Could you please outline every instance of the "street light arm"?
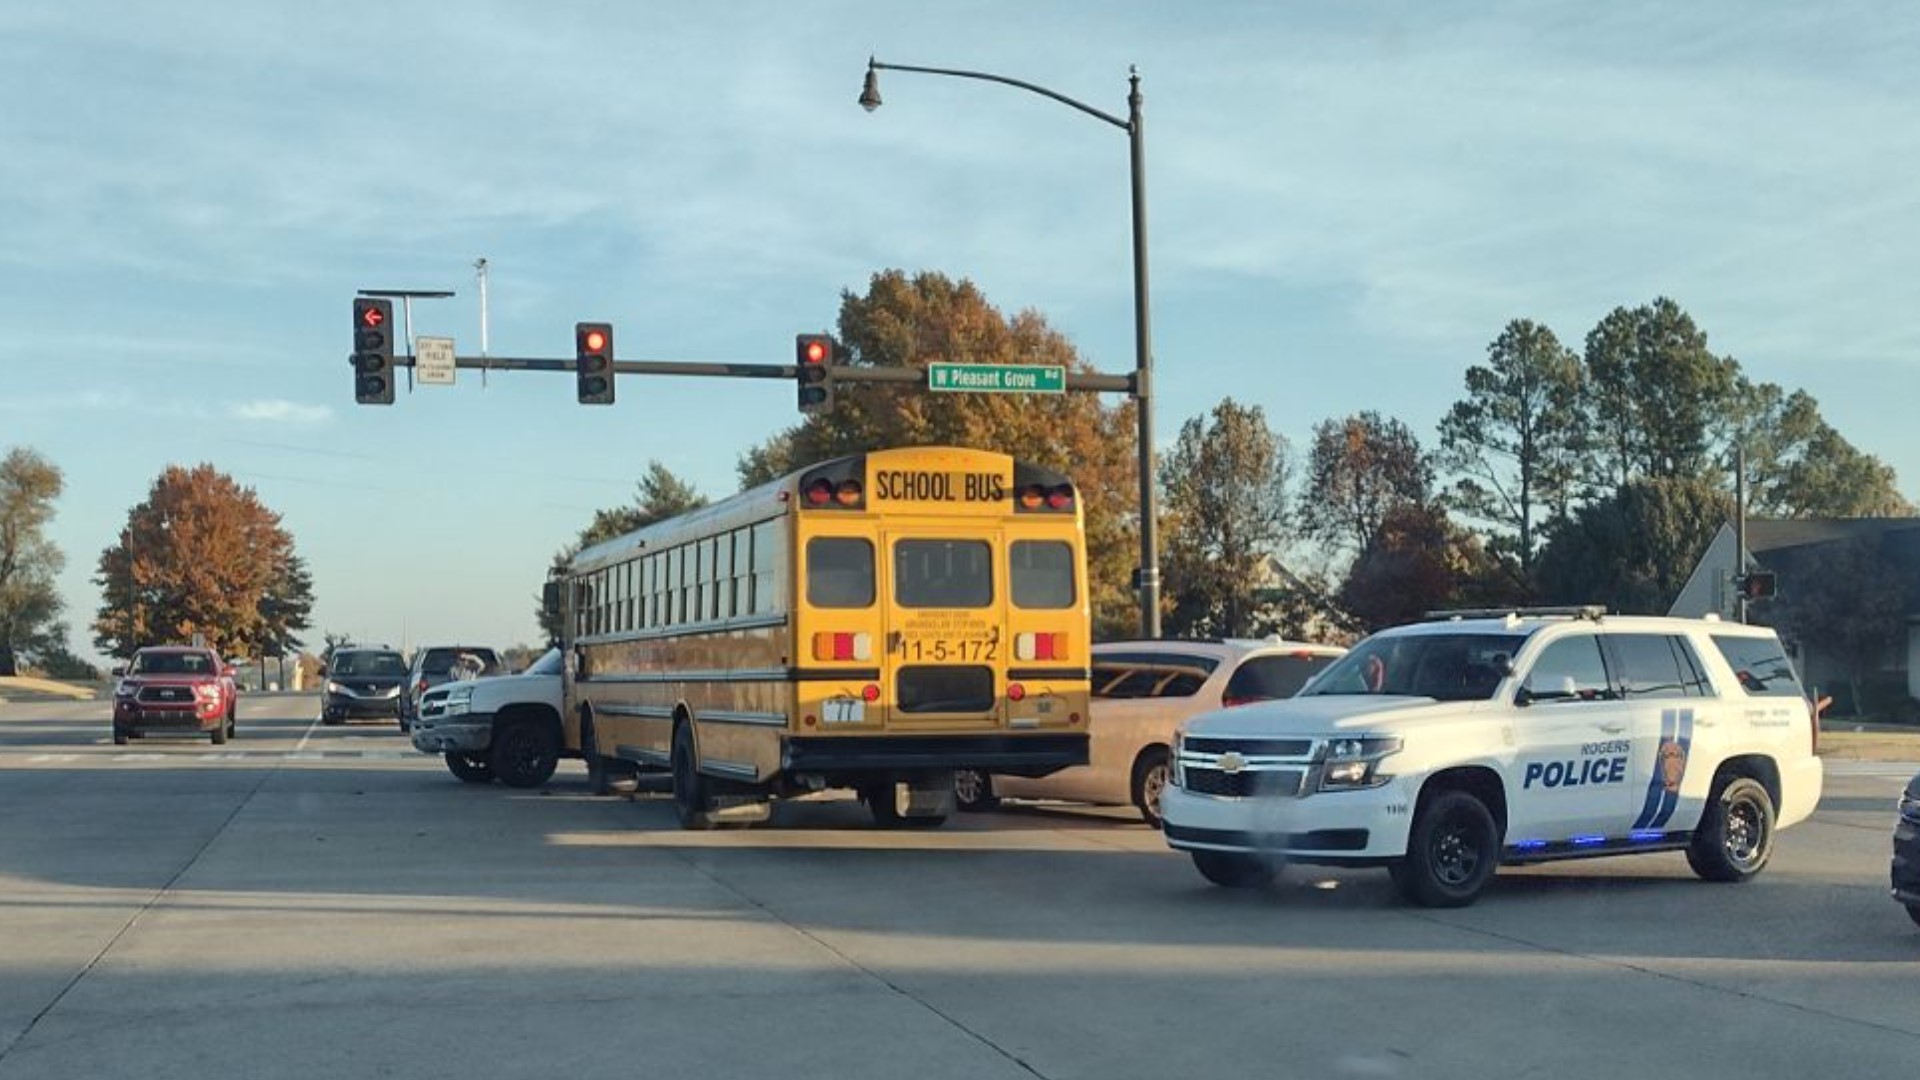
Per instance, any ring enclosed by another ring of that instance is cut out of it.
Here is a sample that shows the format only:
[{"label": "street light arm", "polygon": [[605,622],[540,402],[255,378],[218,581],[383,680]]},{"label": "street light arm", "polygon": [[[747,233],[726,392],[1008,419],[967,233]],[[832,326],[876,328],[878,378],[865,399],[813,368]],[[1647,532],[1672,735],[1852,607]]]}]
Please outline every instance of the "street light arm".
[{"label": "street light arm", "polygon": [[870,59],[869,70],[891,70],[932,74],[974,79],[1014,86],[1054,100],[1102,120],[1124,131],[1133,130],[1129,122],[1099,109],[1047,88],[1021,80],[984,72],[895,64]]}]

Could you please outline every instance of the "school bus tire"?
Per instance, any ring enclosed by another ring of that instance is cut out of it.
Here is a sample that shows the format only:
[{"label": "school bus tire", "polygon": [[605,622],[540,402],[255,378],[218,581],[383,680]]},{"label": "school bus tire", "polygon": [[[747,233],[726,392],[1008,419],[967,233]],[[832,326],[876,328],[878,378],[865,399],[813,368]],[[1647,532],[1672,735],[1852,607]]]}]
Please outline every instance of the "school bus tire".
[{"label": "school bus tire", "polygon": [[638,783],[636,770],[631,763],[602,755],[599,751],[594,724],[590,715],[581,720],[581,752],[586,766],[589,793],[593,795],[629,794],[637,790]]},{"label": "school bus tire", "polygon": [[671,748],[672,796],[676,816],[682,828],[699,831],[713,829],[715,822],[712,813],[712,797],[704,778],[699,771],[697,753],[690,724],[684,721],[676,725]]}]

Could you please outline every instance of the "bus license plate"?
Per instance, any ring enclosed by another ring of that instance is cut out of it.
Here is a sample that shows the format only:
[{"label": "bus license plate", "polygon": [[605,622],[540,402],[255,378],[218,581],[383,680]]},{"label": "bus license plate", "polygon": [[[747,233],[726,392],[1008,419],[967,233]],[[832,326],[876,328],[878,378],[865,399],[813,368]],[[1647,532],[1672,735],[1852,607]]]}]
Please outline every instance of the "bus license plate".
[{"label": "bus license plate", "polygon": [[860,723],[864,721],[864,701],[856,697],[837,697],[826,700],[824,708],[824,722],[829,724],[840,723]]},{"label": "bus license plate", "polygon": [[998,660],[998,641],[989,639],[916,639],[907,639],[902,642],[903,659],[909,662],[992,662]]}]

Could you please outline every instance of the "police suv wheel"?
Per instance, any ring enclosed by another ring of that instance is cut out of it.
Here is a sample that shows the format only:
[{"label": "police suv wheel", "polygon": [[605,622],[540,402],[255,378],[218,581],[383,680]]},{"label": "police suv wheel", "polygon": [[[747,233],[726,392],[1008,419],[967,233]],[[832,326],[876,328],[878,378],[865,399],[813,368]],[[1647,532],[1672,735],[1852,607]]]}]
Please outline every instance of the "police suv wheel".
[{"label": "police suv wheel", "polygon": [[1491,879],[1499,861],[1499,833],[1494,817],[1477,796],[1463,790],[1442,791],[1423,800],[1414,818],[1405,858],[1389,868],[1394,882],[1406,899],[1426,907],[1461,907],[1473,902]]},{"label": "police suv wheel", "polygon": [[1906,911],[1912,920],[1916,925],[1920,925],[1920,904],[1909,904],[1904,906]]},{"label": "police suv wheel", "polygon": [[1707,881],[1742,882],[1759,873],[1769,860],[1773,843],[1775,809],[1765,786],[1750,777],[1736,777],[1715,785],[1687,850],[1687,861],[1696,874]]}]

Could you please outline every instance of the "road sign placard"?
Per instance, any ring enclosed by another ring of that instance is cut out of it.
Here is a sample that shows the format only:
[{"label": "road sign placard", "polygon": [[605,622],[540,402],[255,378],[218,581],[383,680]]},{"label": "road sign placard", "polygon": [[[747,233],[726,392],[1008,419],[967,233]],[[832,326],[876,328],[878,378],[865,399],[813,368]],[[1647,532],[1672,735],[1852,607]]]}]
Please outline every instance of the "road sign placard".
[{"label": "road sign placard", "polygon": [[1065,367],[1054,365],[972,364],[935,362],[928,365],[928,389],[932,391],[1006,393],[1062,393],[1065,389]]},{"label": "road sign placard", "polygon": [[424,385],[454,385],[456,368],[454,339],[439,337],[416,337],[415,342],[415,375],[418,382]]}]

